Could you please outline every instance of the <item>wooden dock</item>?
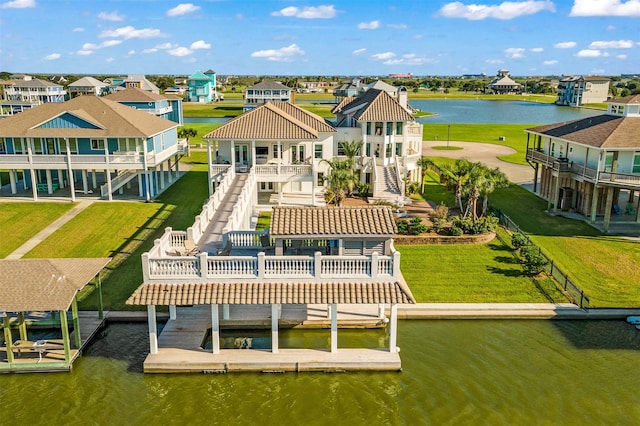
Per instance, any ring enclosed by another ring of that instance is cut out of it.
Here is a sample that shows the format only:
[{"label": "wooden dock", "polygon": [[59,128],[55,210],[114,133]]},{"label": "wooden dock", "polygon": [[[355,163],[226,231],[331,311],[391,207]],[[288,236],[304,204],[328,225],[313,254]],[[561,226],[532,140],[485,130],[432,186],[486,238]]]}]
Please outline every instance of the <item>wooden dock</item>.
[{"label": "wooden dock", "polygon": [[[384,349],[361,349],[345,348],[333,353],[328,349],[280,348],[276,354],[269,350],[247,349],[223,349],[217,354],[203,348],[211,323],[210,306],[196,306],[188,308],[178,308],[176,318],[167,322],[158,337],[158,353],[148,355],[144,363],[144,372],[149,373],[183,373],[187,372],[208,373],[249,371],[262,372],[341,371],[401,371],[400,355]],[[282,309],[280,327],[330,328],[326,305],[284,305]],[[220,328],[233,329],[271,328],[270,310],[269,306],[251,305],[230,306],[229,319],[223,319],[220,311]],[[357,305],[339,305],[338,324],[340,328],[385,327],[385,321],[377,317],[377,306]]]},{"label": "wooden dock", "polygon": [[[18,351],[14,350],[15,355],[13,363],[9,364],[7,360],[6,347],[0,347],[0,373],[19,372],[53,372],[70,371],[75,360],[81,355],[82,351],[85,347],[105,324],[105,319],[99,319],[97,312],[91,311],[79,311],[79,318],[81,341],[81,347],[76,349],[74,344],[75,340],[74,331],[70,335],[71,347],[70,354],[71,356],[68,364],[65,360],[64,349],[47,349],[40,352],[34,349],[26,352],[23,348]],[[37,321],[32,321],[29,325],[36,326]],[[45,318],[43,321],[51,325],[53,324]],[[57,342],[61,339],[53,339]]]}]

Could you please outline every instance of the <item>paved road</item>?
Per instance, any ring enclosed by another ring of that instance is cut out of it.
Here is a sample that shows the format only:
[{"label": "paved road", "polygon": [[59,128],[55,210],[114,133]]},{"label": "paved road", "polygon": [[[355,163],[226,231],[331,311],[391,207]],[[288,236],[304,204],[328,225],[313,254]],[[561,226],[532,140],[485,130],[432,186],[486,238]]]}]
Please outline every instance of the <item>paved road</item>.
[{"label": "paved road", "polygon": [[516,153],[514,149],[500,145],[470,142],[451,141],[450,145],[464,148],[460,150],[434,150],[432,146],[442,146],[442,141],[423,141],[423,148],[422,153],[426,156],[436,156],[459,159],[457,158],[463,158],[482,163],[490,167],[497,167],[505,173],[511,182],[521,185],[531,185],[533,182],[533,169],[529,166],[519,165],[502,161],[496,157]]}]

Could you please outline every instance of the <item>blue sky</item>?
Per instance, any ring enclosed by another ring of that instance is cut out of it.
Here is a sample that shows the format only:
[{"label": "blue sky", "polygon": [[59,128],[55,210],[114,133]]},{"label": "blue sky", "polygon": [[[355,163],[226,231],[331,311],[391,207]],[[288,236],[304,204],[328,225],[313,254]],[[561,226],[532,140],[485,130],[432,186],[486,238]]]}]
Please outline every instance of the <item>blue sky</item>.
[{"label": "blue sky", "polygon": [[198,70],[213,69],[219,74],[296,75],[385,75],[393,73],[410,73],[418,75],[496,74],[497,69],[506,68],[515,76],[535,75],[584,74],[617,75],[621,73],[640,73],[640,0],[522,0],[504,1],[480,0],[445,1],[363,0],[340,1],[254,0],[188,0],[184,2],[160,0],[0,0],[0,71],[27,73],[128,74],[190,74]]}]

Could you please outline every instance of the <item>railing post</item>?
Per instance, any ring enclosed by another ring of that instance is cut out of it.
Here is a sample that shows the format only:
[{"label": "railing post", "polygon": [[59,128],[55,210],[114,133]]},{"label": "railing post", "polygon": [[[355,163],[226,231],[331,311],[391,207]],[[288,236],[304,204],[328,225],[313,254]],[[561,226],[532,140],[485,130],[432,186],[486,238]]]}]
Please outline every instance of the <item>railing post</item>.
[{"label": "railing post", "polygon": [[142,260],[143,283],[144,282],[148,282],[150,277],[149,252],[146,252],[141,255]]},{"label": "railing post", "polygon": [[398,279],[401,275],[400,268],[400,253],[401,252],[397,251],[393,253],[393,277]]},{"label": "railing post", "polygon": [[568,275],[565,274],[565,278],[564,289],[566,291],[568,283]]},{"label": "railing post", "polygon": [[371,256],[371,278],[375,278],[374,279],[378,277],[378,252],[374,251]]},{"label": "railing post", "polygon": [[265,277],[265,253],[263,252],[259,252],[257,258],[257,270],[258,278],[262,278],[261,279]]},{"label": "railing post", "polygon": [[186,238],[191,240],[194,241],[193,229],[192,227],[188,227],[186,231],[187,235],[187,237]]},{"label": "railing post", "polygon": [[321,252],[317,251],[314,254],[314,274],[316,278],[322,278],[322,256]]},{"label": "railing post", "polygon": [[199,258],[199,267],[200,269],[199,274],[202,279],[206,279],[208,276],[208,253],[206,252],[200,252],[197,257]]},{"label": "railing post", "polygon": [[555,261],[551,260],[550,265],[550,275],[553,276],[554,262]]}]

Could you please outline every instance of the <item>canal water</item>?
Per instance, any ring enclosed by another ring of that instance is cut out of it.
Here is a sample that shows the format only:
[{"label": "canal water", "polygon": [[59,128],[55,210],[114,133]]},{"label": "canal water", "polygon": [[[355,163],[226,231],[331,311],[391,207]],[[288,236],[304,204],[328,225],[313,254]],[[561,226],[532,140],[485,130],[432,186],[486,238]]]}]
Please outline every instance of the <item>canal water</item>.
[{"label": "canal water", "polygon": [[[76,363],[72,373],[0,375],[0,398],[3,410],[1,424],[130,425],[236,424],[257,425],[414,425],[469,424],[473,425],[556,424],[637,424],[640,417],[640,373],[637,368],[640,355],[640,331],[621,321],[537,321],[450,320],[446,321],[402,321],[398,327],[403,371],[398,373],[308,373],[264,374],[252,373],[173,375],[144,375],[141,371],[148,347],[145,323],[109,325]],[[378,331],[371,331],[370,338],[379,339]]]}]

